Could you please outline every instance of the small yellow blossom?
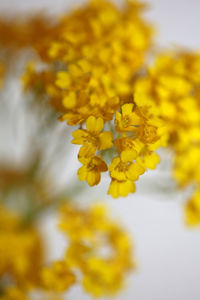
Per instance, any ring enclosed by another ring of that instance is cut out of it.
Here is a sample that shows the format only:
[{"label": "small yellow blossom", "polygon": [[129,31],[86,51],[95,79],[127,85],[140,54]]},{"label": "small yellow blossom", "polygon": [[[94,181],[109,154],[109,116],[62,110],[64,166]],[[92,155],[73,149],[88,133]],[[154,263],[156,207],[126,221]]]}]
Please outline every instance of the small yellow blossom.
[{"label": "small yellow blossom", "polygon": [[37,281],[38,273],[41,263],[42,253],[42,249],[40,237],[36,230],[30,226],[24,227],[21,219],[19,215],[13,212],[8,210],[1,206],[0,209],[0,254],[0,278],[6,275],[11,277],[18,284],[25,287],[33,285]]},{"label": "small yellow blossom", "polygon": [[141,123],[142,125],[142,119],[134,110],[134,104],[132,103],[127,103],[129,104],[125,104],[120,108],[122,109],[122,113],[118,112],[116,112],[116,117],[115,121],[116,125],[116,129],[123,132],[123,131],[127,132],[130,131],[134,131]]},{"label": "small yellow blossom", "polygon": [[40,272],[41,282],[43,288],[49,290],[57,292],[64,292],[68,290],[75,282],[76,281],[75,276],[69,268],[66,262],[62,261],[55,261],[52,266],[42,268]]},{"label": "small yellow blossom", "polygon": [[134,181],[138,180],[139,176],[144,173],[145,169],[139,164],[137,162],[133,162],[133,159],[135,159],[135,153],[131,151],[127,152],[123,152],[121,156],[122,157],[116,157],[114,158],[109,166],[109,170],[110,172],[111,178],[115,179],[119,181],[124,181],[129,179],[130,180]]},{"label": "small yellow blossom", "polygon": [[124,152],[125,151],[131,152],[130,151],[135,153],[135,157],[137,157],[138,150],[139,151],[142,149],[138,149],[138,146],[136,142],[133,138],[127,137],[122,137],[120,138],[116,138],[114,142],[117,148],[118,153],[120,154]]},{"label": "small yellow blossom", "polygon": [[108,194],[110,194],[113,198],[117,198],[121,196],[124,197],[125,197],[130,193],[134,193],[136,189],[135,186],[134,182],[130,180],[120,181],[113,179],[112,180],[109,187]]},{"label": "small yellow blossom", "polygon": [[78,176],[79,180],[84,181],[86,180],[90,186],[93,186],[98,184],[101,178],[101,172],[106,172],[108,169],[106,164],[101,157],[97,156],[92,156],[94,157],[86,158],[79,158],[80,162],[84,163],[83,164],[83,165],[78,171]]},{"label": "small yellow blossom", "polygon": [[[133,162],[133,160],[135,160],[137,156],[137,152],[135,150],[129,149],[130,150],[126,150],[122,151],[120,156],[114,158],[109,166],[110,175],[112,180],[109,188],[108,193],[109,194],[116,198],[120,196],[126,196],[130,193],[136,192],[135,191],[135,186],[133,182],[139,179],[139,176],[143,174],[145,171],[145,169],[142,164],[138,163],[137,161]],[[130,145],[130,143],[127,144]]]},{"label": "small yellow blossom", "polygon": [[26,294],[23,290],[21,290],[18,288],[14,286],[8,288],[4,291],[3,295],[0,295],[0,299],[3,300],[29,300]]},{"label": "small yellow blossom", "polygon": [[101,132],[103,128],[104,123],[102,118],[96,118],[92,116],[90,116],[86,121],[86,130],[82,130],[80,129],[73,132],[73,138],[72,143],[76,144],[83,145],[80,149],[79,153],[79,157],[84,157],[93,156],[96,152],[98,150],[104,150],[112,147],[112,141],[113,137],[112,132],[107,131]]},{"label": "small yellow blossom", "polygon": [[161,163],[160,162],[160,158],[159,155],[153,152],[154,153],[147,153],[142,159],[142,157],[137,158],[137,162],[141,164],[144,168],[152,169],[152,170],[156,168],[157,164]]}]

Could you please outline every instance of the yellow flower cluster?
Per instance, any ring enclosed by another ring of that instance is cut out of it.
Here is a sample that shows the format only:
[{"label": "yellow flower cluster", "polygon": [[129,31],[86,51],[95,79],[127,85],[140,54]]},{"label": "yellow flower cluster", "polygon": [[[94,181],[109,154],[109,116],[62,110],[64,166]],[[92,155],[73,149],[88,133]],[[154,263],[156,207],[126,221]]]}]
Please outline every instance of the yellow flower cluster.
[{"label": "yellow flower cluster", "polygon": [[41,243],[39,235],[33,227],[23,224],[22,220],[20,216],[8,210],[1,206],[0,209],[0,280],[7,276],[15,283],[19,286],[28,288],[30,286],[35,285],[38,279],[37,276],[39,268],[41,263],[42,255],[42,250]]},{"label": "yellow flower cluster", "polygon": [[[2,291],[1,300],[23,300],[34,299],[33,295],[35,290],[43,297],[41,299],[55,299],[67,291],[75,284],[81,284],[87,292],[97,297],[116,293],[122,288],[125,275],[134,266],[131,259],[132,255],[130,240],[129,236],[123,231],[121,227],[109,219],[104,207],[96,205],[89,209],[81,209],[69,204],[61,208],[61,212],[60,228],[65,234],[68,240],[68,244],[65,257],[46,266],[43,261],[41,242],[39,235],[33,228],[22,223],[22,218],[6,209],[1,206],[0,213],[0,281],[8,280]],[[80,277],[78,271],[82,273],[82,280]]]},{"label": "yellow flower cluster", "polygon": [[123,286],[123,282],[124,276],[134,265],[131,258],[132,254],[129,236],[123,231],[121,227],[109,219],[104,207],[96,204],[90,210],[86,209],[78,209],[72,206],[66,206],[61,209],[61,219],[60,228],[67,236],[69,240],[69,246],[66,255],[66,263],[75,270],[81,271],[82,275],[82,283],[85,290],[89,293],[96,297],[114,294]]},{"label": "yellow flower cluster", "polygon": [[[199,190],[200,184],[200,54],[190,52],[182,51],[179,53],[169,53],[160,55],[154,64],[147,71],[147,76],[138,80],[135,85],[135,89],[137,93],[144,93],[150,100],[155,102],[159,109],[159,115],[165,123],[165,127],[169,137],[169,145],[174,151],[174,176],[181,188],[190,185]],[[188,223],[195,223],[196,218],[194,212],[194,220],[191,219],[193,215],[193,211],[197,206],[197,198],[200,206],[200,200],[199,193],[197,190],[191,203],[187,205],[187,210],[193,210],[185,214],[189,216]]]},{"label": "yellow flower cluster", "polygon": [[50,41],[47,53],[47,59],[54,62],[59,61],[61,65],[60,69],[56,73],[55,89],[52,94],[56,93],[58,100],[62,104],[64,112],[62,119],[67,121],[69,125],[74,125],[82,123],[91,115],[102,118],[104,121],[112,120],[114,112],[119,108],[119,104],[131,93],[131,87],[130,82],[135,73],[141,68],[144,60],[144,55],[151,42],[151,29],[142,19],[140,15],[142,6],[136,2],[126,1],[123,8],[119,9],[115,5],[108,1],[100,1],[94,0],[89,2],[87,6],[72,13],[61,20],[61,24],[56,39]]},{"label": "yellow flower cluster", "polygon": [[[62,19],[57,27],[57,35],[50,36],[44,48],[37,50],[46,66],[41,72],[36,72],[37,66],[29,65],[23,77],[24,85],[26,89],[30,88],[34,89],[38,83],[48,95],[53,106],[62,113],[61,120],[66,120],[68,124],[72,126],[79,125],[79,129],[74,131],[72,143],[81,145],[78,157],[83,166],[78,170],[78,176],[81,181],[86,180],[90,186],[97,185],[100,181],[102,172],[110,171],[111,182],[108,193],[114,197],[125,196],[135,191],[135,182],[147,168],[154,169],[159,161],[159,157],[153,151],[159,147],[165,145],[165,140],[162,122],[158,119],[158,111],[153,101],[149,101],[142,95],[134,95],[133,84],[144,63],[145,53],[151,44],[151,34],[152,30],[149,25],[144,22],[141,16],[142,5],[136,2],[126,1],[123,7],[119,9],[109,1],[90,1],[86,7],[76,10]],[[104,162],[105,158],[110,152],[112,161]]]}]

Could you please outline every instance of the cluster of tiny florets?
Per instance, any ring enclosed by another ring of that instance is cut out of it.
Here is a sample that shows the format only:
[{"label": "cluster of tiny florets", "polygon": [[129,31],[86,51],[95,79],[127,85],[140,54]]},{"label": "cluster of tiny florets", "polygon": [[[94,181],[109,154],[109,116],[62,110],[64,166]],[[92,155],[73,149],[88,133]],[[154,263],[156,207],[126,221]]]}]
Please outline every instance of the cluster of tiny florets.
[{"label": "cluster of tiny florets", "polygon": [[186,206],[186,219],[189,224],[199,223],[200,219],[200,213],[199,209],[200,203],[199,191],[200,183],[200,87],[200,54],[184,51],[177,53],[173,52],[169,53],[165,53],[158,56],[154,64],[147,69],[146,76],[139,78],[135,84],[135,89],[137,93],[144,93],[149,100],[154,102],[158,108],[160,118],[165,122],[165,129],[168,136],[168,146],[174,151],[173,168],[173,174],[180,187],[186,187],[191,186],[194,190],[194,195]]},{"label": "cluster of tiny florets", "polygon": [[[124,277],[134,266],[132,259],[132,249],[129,236],[124,232],[122,228],[110,219],[104,207],[97,204],[90,208],[79,208],[74,205],[68,204],[61,208],[60,213],[60,229],[66,237],[68,242],[66,249],[66,253],[62,259],[55,261],[49,265],[45,265],[43,256],[44,248],[41,236],[35,228],[22,223],[22,218],[17,214],[0,206],[0,215],[1,219],[0,228],[0,278],[8,277],[12,280],[10,285],[9,282],[0,297],[1,300],[25,300],[32,299],[32,292],[37,289],[39,294],[46,299],[58,299],[74,285],[78,284],[82,285],[86,292],[96,297],[115,294],[119,289],[123,287]],[[77,273],[82,272],[82,279]]]},{"label": "cluster of tiny florets", "polygon": [[87,181],[90,186],[97,185],[100,181],[102,172],[109,171],[111,182],[107,193],[114,197],[125,196],[135,191],[135,182],[148,168],[154,169],[159,162],[159,157],[154,151],[161,146],[165,145],[166,140],[161,119],[159,119],[157,109],[153,101],[146,100],[145,95],[135,94],[133,89],[134,83],[145,62],[146,52],[151,44],[152,28],[140,17],[143,6],[135,2],[127,1],[121,9],[107,1],[91,1],[87,6],[68,15],[61,20],[57,30],[57,35],[52,35],[43,49],[36,49],[46,67],[40,72],[36,72],[37,66],[28,66],[27,71],[23,77],[26,89],[35,87],[36,81],[41,83],[55,109],[61,112],[60,120],[66,121],[68,125],[79,127],[73,133],[72,143],[81,145],[77,160],[83,165],[78,171],[78,178],[83,181]]}]

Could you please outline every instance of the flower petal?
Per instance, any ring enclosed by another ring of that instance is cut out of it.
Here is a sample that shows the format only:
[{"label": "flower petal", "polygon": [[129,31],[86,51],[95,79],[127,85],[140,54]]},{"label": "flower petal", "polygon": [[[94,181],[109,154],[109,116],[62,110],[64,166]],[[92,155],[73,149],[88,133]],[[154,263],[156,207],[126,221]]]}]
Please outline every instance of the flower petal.
[{"label": "flower petal", "polygon": [[89,185],[92,186],[97,185],[99,182],[101,178],[100,172],[91,171],[87,173],[87,177],[86,179]]},{"label": "flower petal", "polygon": [[99,136],[100,145],[99,149],[102,150],[104,150],[112,147],[113,143],[112,141],[113,137],[113,136],[112,132],[106,131],[107,132],[102,132]]},{"label": "flower petal", "polygon": [[85,144],[80,148],[78,156],[79,156],[79,158],[83,157],[88,158],[94,156],[95,153],[97,149],[96,146],[91,143],[86,143],[88,144]]},{"label": "flower petal", "polygon": [[160,158],[156,153],[152,153],[150,154],[145,156],[144,159],[144,163],[145,167],[151,169],[155,169],[158,163],[160,163]]},{"label": "flower petal", "polygon": [[141,165],[137,163],[133,163],[126,172],[126,174],[127,178],[133,181],[134,181],[138,180],[139,176],[145,172],[145,170]]},{"label": "flower petal", "polygon": [[85,166],[80,167],[77,173],[79,180],[83,181],[86,180],[88,169],[87,171],[87,166],[83,165]]},{"label": "flower petal", "polygon": [[72,134],[72,135],[74,138],[72,141],[73,145],[74,144],[82,145],[83,144],[87,141],[88,133],[84,130],[79,129],[75,131]]},{"label": "flower petal", "polygon": [[97,134],[101,132],[103,128],[104,123],[102,118],[97,118],[97,120],[94,116],[90,116],[86,121],[86,127],[88,132],[89,130],[89,132]]},{"label": "flower petal", "polygon": [[134,149],[130,150],[129,149],[122,151],[121,156],[121,160],[124,162],[131,162],[137,157],[137,153]]}]

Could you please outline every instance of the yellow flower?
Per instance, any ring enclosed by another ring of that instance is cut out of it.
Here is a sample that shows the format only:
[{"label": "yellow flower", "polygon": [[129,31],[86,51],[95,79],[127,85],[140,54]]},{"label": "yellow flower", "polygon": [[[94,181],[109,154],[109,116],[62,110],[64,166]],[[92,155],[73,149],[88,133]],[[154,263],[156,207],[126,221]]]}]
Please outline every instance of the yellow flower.
[{"label": "yellow flower", "polygon": [[[106,260],[94,257],[91,257],[88,261],[88,274],[86,274],[83,278],[83,286],[86,291],[87,292],[91,293],[94,297],[98,297],[102,296],[102,291],[105,296],[111,295],[115,295],[117,293],[118,289],[122,288],[122,277],[121,270],[120,266],[115,265],[113,261],[111,260]],[[97,280],[98,277],[98,282]]]},{"label": "yellow flower", "polygon": [[12,286],[10,287],[8,287],[0,297],[1,300],[29,300],[26,294],[22,289],[21,291],[18,287]]},{"label": "yellow flower", "polygon": [[137,162],[145,168],[152,169],[152,170],[156,168],[157,164],[161,163],[160,162],[160,158],[157,153],[151,152],[153,153],[145,153],[143,157],[139,157],[137,158]]},{"label": "yellow flower", "polygon": [[112,161],[109,167],[110,175],[112,179],[108,192],[108,194],[112,195],[115,198],[122,196],[124,197],[131,193],[135,192],[135,184],[132,182],[138,180],[139,176],[145,172],[145,168],[140,164],[137,161],[135,162],[132,161],[136,158],[137,152],[132,150],[124,150],[119,157],[115,157]]},{"label": "yellow flower", "polygon": [[111,132],[107,131],[101,132],[103,128],[104,123],[102,118],[96,118],[92,116],[90,116],[86,121],[86,130],[81,130],[83,129],[76,130],[73,134],[74,139],[72,141],[73,145],[74,144],[84,145],[80,148],[79,155],[79,157],[84,157],[93,156],[96,152],[98,150],[104,150],[112,147],[113,143],[112,144],[112,139],[113,137]]},{"label": "yellow flower", "polygon": [[69,268],[69,267],[65,261],[55,261],[52,266],[47,267],[43,267],[40,272],[41,282],[42,286],[44,289],[53,291],[58,292],[64,292],[68,290],[75,282],[76,281],[75,276]]},{"label": "yellow flower", "polygon": [[31,286],[37,282],[38,278],[38,273],[41,263],[42,255],[42,251],[41,240],[39,235],[37,231],[31,226],[24,226],[23,221],[18,214],[4,208],[5,207],[0,207],[0,254],[0,278],[6,275],[10,277],[20,286],[24,287]]},{"label": "yellow flower", "polygon": [[147,125],[149,124],[145,124],[141,126],[140,126],[137,131],[136,134],[137,138],[141,139],[139,140],[141,141],[145,143],[145,144],[154,143],[159,139],[159,137],[157,133],[157,128],[155,126]]},{"label": "yellow flower", "polygon": [[108,189],[108,194],[110,194],[113,198],[117,198],[121,196],[124,197],[125,197],[130,193],[134,193],[135,191],[135,185],[133,181],[129,180],[124,181],[120,181],[113,179],[110,184],[109,191]]},{"label": "yellow flower", "polygon": [[114,142],[115,146],[116,145],[118,153],[121,154],[125,152],[130,152],[130,151],[134,153],[133,156],[137,157],[138,153],[142,149],[138,149],[138,147],[137,143],[133,138],[127,137],[124,137],[120,138],[116,138]]},{"label": "yellow flower", "polygon": [[57,73],[57,78],[55,83],[58,87],[63,88],[68,88],[70,85],[70,77],[69,73],[68,73],[64,71],[61,71]]},{"label": "yellow flower", "polygon": [[97,156],[92,156],[94,157],[86,158],[79,158],[79,161],[84,164],[81,168],[79,168],[78,172],[77,172],[79,180],[84,181],[86,180],[90,186],[93,186],[98,184],[101,178],[101,172],[106,172],[107,170],[108,169],[106,164],[101,157]]},{"label": "yellow flower", "polygon": [[[91,240],[94,238],[93,233],[90,226],[95,227],[100,227],[102,223],[102,216],[104,216],[105,212],[105,208],[102,206],[97,206],[97,205],[91,208],[90,209],[90,213],[88,212],[87,211],[83,212],[82,208],[75,207],[72,205],[67,205],[61,208],[62,216],[60,225],[60,229],[68,234],[69,238],[75,242],[76,243],[82,239],[86,239]],[[86,218],[84,216],[88,214],[91,214],[92,217]],[[68,219],[67,223],[66,221],[66,215]]]},{"label": "yellow flower", "polygon": [[133,159],[135,159],[135,153],[131,151],[127,152],[123,152],[120,157],[115,157],[112,161],[109,167],[111,178],[115,179],[119,181],[123,181],[130,180],[134,181],[138,180],[139,176],[144,173],[145,170],[143,166],[136,162],[133,162]]},{"label": "yellow flower", "polygon": [[143,123],[143,121],[141,117],[134,111],[134,104],[132,103],[127,103],[129,104],[125,104],[121,107],[122,113],[118,112],[116,112],[116,117],[115,122],[116,126],[116,130],[120,131],[124,132],[123,131],[127,132],[130,131],[134,131],[137,127]]}]

